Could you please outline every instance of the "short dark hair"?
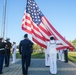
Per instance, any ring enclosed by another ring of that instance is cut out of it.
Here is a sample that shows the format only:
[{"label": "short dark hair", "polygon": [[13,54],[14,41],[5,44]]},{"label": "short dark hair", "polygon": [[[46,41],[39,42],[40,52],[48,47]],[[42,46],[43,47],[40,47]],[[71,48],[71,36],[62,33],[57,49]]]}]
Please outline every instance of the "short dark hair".
[{"label": "short dark hair", "polygon": [[50,40],[54,40],[54,37],[50,37]]},{"label": "short dark hair", "polygon": [[25,33],[24,38],[27,38],[28,36],[28,34],[26,34]]}]

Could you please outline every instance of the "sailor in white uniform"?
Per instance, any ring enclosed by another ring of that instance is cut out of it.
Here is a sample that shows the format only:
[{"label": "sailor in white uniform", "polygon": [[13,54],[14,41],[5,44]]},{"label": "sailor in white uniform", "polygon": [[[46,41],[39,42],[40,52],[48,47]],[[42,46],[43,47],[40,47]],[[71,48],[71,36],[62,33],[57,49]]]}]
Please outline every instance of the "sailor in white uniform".
[{"label": "sailor in white uniform", "polygon": [[60,50],[61,54],[61,61],[64,61],[64,50]]},{"label": "sailor in white uniform", "polygon": [[55,41],[53,36],[50,37],[49,48],[49,52],[50,64],[50,73],[53,74],[57,74],[57,56],[56,43],[58,42]]},{"label": "sailor in white uniform", "polygon": [[59,50],[58,53],[59,60],[64,61],[64,50]]},{"label": "sailor in white uniform", "polygon": [[17,43],[13,42],[12,51],[12,56],[13,60],[12,63],[15,63],[16,61],[16,47],[17,49],[16,44]]},{"label": "sailor in white uniform", "polygon": [[61,60],[61,57],[60,50],[58,50],[58,60]]},{"label": "sailor in white uniform", "polygon": [[45,50],[45,65],[46,67],[50,66],[49,57],[49,53],[48,55],[49,51],[49,48],[48,50],[49,46],[49,41],[45,42],[47,43],[47,48]]}]

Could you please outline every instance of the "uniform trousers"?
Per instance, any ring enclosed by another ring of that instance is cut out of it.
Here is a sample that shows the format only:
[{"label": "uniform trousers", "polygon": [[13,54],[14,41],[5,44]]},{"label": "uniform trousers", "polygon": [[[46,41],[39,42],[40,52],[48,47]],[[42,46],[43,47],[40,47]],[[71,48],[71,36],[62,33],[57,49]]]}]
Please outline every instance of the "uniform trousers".
[{"label": "uniform trousers", "polygon": [[58,52],[59,60],[64,61],[64,52],[61,50]]},{"label": "uniform trousers", "polygon": [[57,54],[54,53],[53,55],[51,52],[50,57],[50,73],[52,74],[56,74],[57,72]]},{"label": "uniform trousers", "polygon": [[4,58],[4,54],[0,54],[0,73],[2,73],[3,65]]},{"label": "uniform trousers", "polygon": [[61,53],[62,52],[58,51],[58,59],[61,60]]},{"label": "uniform trousers", "polygon": [[28,73],[28,68],[30,60],[30,55],[22,55],[22,71],[24,75]]},{"label": "uniform trousers", "polygon": [[64,52],[65,62],[68,62],[68,50],[64,50]]},{"label": "uniform trousers", "polygon": [[45,66],[49,66],[50,65],[49,61],[49,57],[46,49],[45,51]]},{"label": "uniform trousers", "polygon": [[10,52],[6,52],[8,53],[5,53],[5,66],[9,66],[10,58]]},{"label": "uniform trousers", "polygon": [[30,66],[31,62],[31,58],[32,52],[30,56],[29,54],[29,62],[28,66]]},{"label": "uniform trousers", "polygon": [[13,63],[17,62],[16,61],[16,52],[13,52],[12,56],[13,58]]}]

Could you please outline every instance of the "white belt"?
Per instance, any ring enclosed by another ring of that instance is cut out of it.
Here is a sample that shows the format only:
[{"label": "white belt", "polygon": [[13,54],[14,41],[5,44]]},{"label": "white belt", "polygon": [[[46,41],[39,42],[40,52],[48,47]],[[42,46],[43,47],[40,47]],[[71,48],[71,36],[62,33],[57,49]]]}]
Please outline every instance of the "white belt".
[{"label": "white belt", "polygon": [[3,48],[1,48],[0,51],[5,49]]}]

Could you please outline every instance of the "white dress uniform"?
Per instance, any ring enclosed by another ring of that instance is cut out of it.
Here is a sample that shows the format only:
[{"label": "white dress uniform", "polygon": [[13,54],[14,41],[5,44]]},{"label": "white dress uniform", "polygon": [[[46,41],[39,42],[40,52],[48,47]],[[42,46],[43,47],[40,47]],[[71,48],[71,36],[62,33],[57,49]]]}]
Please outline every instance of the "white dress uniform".
[{"label": "white dress uniform", "polygon": [[61,54],[61,61],[64,61],[64,50],[60,50]]},{"label": "white dress uniform", "polygon": [[45,50],[45,66],[50,66],[49,57],[49,53],[48,55],[49,51],[49,48],[48,50],[49,46],[49,42],[47,42],[47,48]]},{"label": "white dress uniform", "polygon": [[13,51],[12,55],[13,61],[12,63],[15,63],[16,61],[16,49],[17,47],[15,43],[12,47]]},{"label": "white dress uniform", "polygon": [[61,57],[60,50],[58,50],[58,60],[61,60]]},{"label": "white dress uniform", "polygon": [[49,52],[50,64],[50,73],[52,74],[56,74],[57,72],[57,54],[56,45],[56,41],[55,40],[51,40],[49,43]]},{"label": "white dress uniform", "polygon": [[58,52],[59,60],[64,61],[64,50],[59,50]]}]

